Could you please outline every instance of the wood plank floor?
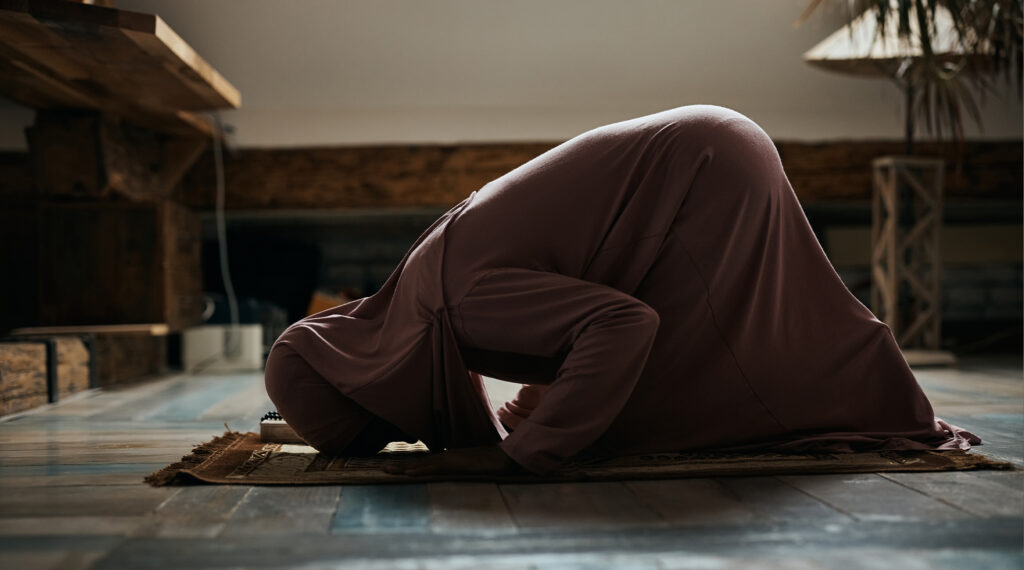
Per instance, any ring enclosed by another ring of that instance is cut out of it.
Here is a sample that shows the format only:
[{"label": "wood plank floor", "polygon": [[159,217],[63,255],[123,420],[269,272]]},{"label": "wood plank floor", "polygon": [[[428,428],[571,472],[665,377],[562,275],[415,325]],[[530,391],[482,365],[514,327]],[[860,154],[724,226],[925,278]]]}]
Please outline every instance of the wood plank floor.
[{"label": "wood plank floor", "polygon": [[[93,392],[35,412],[0,421],[0,568],[224,568],[251,567],[460,569],[565,568],[666,569],[775,568],[1021,568],[1024,510],[1024,471],[798,476],[530,485],[440,483],[420,485],[274,488],[230,486],[148,487],[141,477],[184,455],[193,445],[220,433],[226,424],[236,430],[252,429],[269,405],[259,374],[170,377],[125,389]],[[964,358],[955,369],[919,368],[914,370],[941,418],[976,432],[987,442],[977,451],[1024,466],[1024,377],[1020,355]]]}]

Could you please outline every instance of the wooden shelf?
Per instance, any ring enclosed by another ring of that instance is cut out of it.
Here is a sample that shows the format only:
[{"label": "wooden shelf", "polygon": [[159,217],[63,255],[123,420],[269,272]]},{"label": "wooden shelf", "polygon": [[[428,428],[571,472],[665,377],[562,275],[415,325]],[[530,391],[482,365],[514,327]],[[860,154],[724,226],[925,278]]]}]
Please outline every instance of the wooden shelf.
[{"label": "wooden shelf", "polygon": [[39,335],[95,334],[134,334],[150,336],[166,336],[171,331],[166,323],[141,323],[136,324],[94,325],[27,327],[13,330],[10,334],[14,336]]},{"label": "wooden shelf", "polygon": [[32,108],[92,109],[120,116],[138,125],[173,134],[213,134],[215,129],[208,120],[195,111],[240,107],[240,92],[204,60],[158,16],[90,5],[50,0],[0,0],[0,94]]}]

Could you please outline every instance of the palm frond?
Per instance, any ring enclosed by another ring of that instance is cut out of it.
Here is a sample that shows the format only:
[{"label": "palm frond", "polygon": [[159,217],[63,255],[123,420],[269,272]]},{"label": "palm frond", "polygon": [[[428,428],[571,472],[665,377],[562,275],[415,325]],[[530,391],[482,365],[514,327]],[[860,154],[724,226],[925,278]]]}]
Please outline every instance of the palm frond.
[{"label": "palm frond", "polygon": [[[932,133],[941,137],[944,130],[962,142],[965,114],[980,128],[984,127],[975,94],[983,98],[994,89],[993,77],[1015,83],[1018,97],[1024,97],[1024,67],[1021,60],[1024,47],[1024,0],[829,0],[841,5],[845,12],[844,16],[850,23],[865,14],[872,14],[876,21],[875,42],[896,38],[920,46],[921,55],[894,68],[893,78],[904,87],[913,87],[913,108],[906,110]],[[949,13],[953,31],[952,46],[947,45],[951,38],[941,38],[943,52],[936,49],[936,41],[940,39],[936,21],[940,10]],[[811,0],[807,8],[794,25],[800,25],[827,1]]]}]

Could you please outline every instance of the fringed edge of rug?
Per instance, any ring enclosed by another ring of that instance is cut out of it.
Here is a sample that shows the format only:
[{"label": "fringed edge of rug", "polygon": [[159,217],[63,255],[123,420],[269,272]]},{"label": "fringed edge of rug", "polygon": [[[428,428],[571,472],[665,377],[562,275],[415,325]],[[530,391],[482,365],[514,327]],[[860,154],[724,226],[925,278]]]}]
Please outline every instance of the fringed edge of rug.
[{"label": "fringed edge of rug", "polygon": [[955,466],[948,470],[970,471],[971,470],[1006,470],[1011,471],[1022,470],[1013,463],[990,458],[982,454],[961,450],[944,452],[940,451],[933,451],[930,453],[942,454],[951,458]]},{"label": "fringed edge of rug", "polygon": [[200,482],[195,478],[183,472],[198,467],[207,461],[211,460],[235,443],[247,435],[246,433],[230,431],[225,431],[223,435],[215,438],[208,442],[196,445],[190,453],[182,457],[180,461],[171,464],[145,477],[144,482],[154,486],[164,486],[177,483]]}]

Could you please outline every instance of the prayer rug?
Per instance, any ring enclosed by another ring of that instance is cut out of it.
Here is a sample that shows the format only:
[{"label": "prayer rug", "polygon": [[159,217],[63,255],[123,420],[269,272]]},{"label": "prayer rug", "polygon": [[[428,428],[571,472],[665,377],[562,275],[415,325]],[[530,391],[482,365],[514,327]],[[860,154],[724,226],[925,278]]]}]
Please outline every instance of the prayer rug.
[{"label": "prayer rug", "polygon": [[305,445],[263,442],[257,433],[229,432],[197,447],[179,462],[170,465],[146,477],[145,481],[155,486],[186,483],[266,485],[359,484],[380,484],[443,481],[486,481],[516,483],[541,482],[561,482],[798,474],[934,471],[989,469],[1014,470],[1013,464],[995,461],[978,454],[959,451],[892,451],[816,454],[784,454],[654,453],[614,458],[572,461],[555,473],[539,476],[525,471],[497,475],[451,474],[424,476],[393,475],[383,471],[382,465],[405,460],[428,451],[422,444],[393,443],[375,456],[346,458],[326,456]]}]

